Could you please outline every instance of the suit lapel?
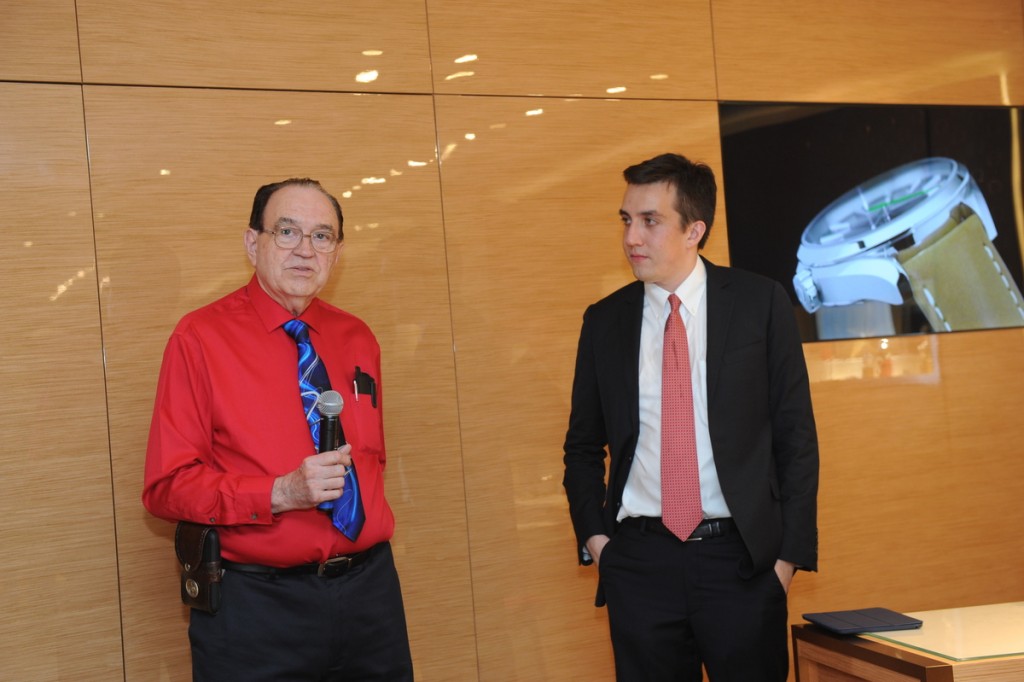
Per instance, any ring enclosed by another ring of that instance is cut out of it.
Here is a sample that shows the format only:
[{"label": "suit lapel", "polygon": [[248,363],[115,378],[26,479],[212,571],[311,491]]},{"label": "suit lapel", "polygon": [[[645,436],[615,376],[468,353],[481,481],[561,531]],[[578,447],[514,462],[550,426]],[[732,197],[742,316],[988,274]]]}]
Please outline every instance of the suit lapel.
[{"label": "suit lapel", "polygon": [[708,405],[712,404],[720,373],[734,305],[734,295],[730,288],[730,283],[727,270],[716,266],[704,259],[707,272],[707,385]]},{"label": "suit lapel", "polygon": [[605,342],[596,344],[601,351],[601,362],[608,376],[616,378],[612,385],[617,387],[613,400],[628,412],[632,432],[637,435],[639,428],[639,359],[644,297],[644,284],[636,280],[615,295],[615,307],[609,310],[609,314],[605,319],[603,335]]},{"label": "suit lapel", "polygon": [[613,381],[610,386],[612,393],[607,398],[614,407],[608,417],[616,422],[605,426],[609,429],[611,458],[609,468],[609,500],[620,500],[639,434],[639,364],[640,342],[643,312],[644,284],[638,281],[629,285],[619,292],[614,308],[606,319],[604,334],[607,343],[596,345],[603,348],[602,362]]},{"label": "suit lapel", "polygon": [[627,336],[623,339],[625,343],[625,369],[624,386],[629,387],[628,402],[630,409],[630,414],[632,433],[638,436],[639,432],[639,361],[643,316],[644,286],[639,280],[630,292],[630,296],[626,300],[626,324],[622,325],[623,334]]}]

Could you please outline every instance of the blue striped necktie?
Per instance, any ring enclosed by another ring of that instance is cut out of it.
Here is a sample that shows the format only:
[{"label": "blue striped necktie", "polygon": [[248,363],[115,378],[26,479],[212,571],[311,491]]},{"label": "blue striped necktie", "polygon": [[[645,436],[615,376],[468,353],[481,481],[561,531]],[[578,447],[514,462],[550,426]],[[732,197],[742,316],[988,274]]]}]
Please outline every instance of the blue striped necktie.
[{"label": "blue striped necktie", "polygon": [[[318,356],[311,342],[307,324],[294,318],[283,325],[284,330],[296,341],[298,352],[298,380],[303,407],[314,443],[319,453],[321,416],[317,403],[320,393],[332,389],[325,365]],[[349,540],[355,540],[362,528],[365,520],[355,469],[353,465],[347,472],[347,479],[342,495],[338,500],[321,503],[318,507],[331,513],[333,523]]]}]

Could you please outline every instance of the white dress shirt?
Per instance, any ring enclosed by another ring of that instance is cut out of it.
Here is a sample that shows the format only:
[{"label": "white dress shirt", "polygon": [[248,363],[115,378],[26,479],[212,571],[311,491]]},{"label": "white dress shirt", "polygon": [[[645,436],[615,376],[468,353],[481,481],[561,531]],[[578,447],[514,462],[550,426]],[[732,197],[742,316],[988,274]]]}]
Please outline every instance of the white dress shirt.
[{"label": "white dress shirt", "polygon": [[714,461],[708,425],[707,394],[707,311],[706,292],[707,272],[702,260],[698,259],[695,268],[675,292],[667,291],[654,284],[645,283],[639,366],[639,436],[634,459],[624,489],[618,520],[630,516],[662,517],[660,460],[661,456],[661,396],[664,329],[671,308],[667,297],[674,292],[681,301],[680,312],[686,328],[692,384],[698,461],[703,514],[705,518],[727,517],[731,515],[722,493]]}]

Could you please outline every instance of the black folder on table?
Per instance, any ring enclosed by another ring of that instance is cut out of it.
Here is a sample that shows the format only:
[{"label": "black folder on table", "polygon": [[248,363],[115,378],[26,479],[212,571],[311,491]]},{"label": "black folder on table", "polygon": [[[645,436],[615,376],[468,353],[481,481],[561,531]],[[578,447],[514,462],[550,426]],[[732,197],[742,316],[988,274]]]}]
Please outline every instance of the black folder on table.
[{"label": "black folder on table", "polygon": [[803,618],[819,626],[840,634],[856,634],[860,633],[915,629],[921,627],[923,621],[885,608],[874,607],[861,609],[803,614]]}]

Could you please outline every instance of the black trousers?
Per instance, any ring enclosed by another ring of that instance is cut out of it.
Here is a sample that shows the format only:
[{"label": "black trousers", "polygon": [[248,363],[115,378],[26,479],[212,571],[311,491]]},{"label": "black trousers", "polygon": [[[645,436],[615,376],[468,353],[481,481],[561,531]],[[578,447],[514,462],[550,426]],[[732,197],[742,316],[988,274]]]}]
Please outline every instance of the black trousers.
[{"label": "black trousers", "polygon": [[402,596],[389,542],[372,547],[369,559],[340,577],[322,578],[312,574],[271,576],[226,570],[222,582],[222,607],[215,616],[192,610],[189,631],[192,650],[193,678],[196,682],[344,682],[368,680],[412,681],[413,673]]},{"label": "black trousers", "polygon": [[741,565],[749,566],[749,557],[738,533],[685,543],[674,537],[623,523],[601,553],[599,567],[602,586],[606,597],[617,679],[623,682],[646,681],[701,682],[703,665],[711,682],[785,682],[788,673],[787,614],[786,593],[773,569],[747,578],[741,577]]}]

